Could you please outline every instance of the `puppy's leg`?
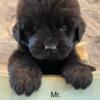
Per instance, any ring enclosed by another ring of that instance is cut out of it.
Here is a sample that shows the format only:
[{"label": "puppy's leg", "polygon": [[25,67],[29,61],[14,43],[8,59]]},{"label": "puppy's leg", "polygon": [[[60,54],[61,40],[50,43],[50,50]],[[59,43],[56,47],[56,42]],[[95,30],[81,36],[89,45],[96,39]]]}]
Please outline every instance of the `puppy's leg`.
[{"label": "puppy's leg", "polygon": [[9,70],[10,78],[10,84],[13,89],[14,89],[17,94],[22,94],[24,91],[26,95],[31,95],[34,91],[39,89],[41,82],[41,78],[42,74],[40,70],[36,64],[34,62],[31,56],[32,55],[27,54],[27,51],[25,54],[25,52],[20,50],[16,50],[11,57],[9,61],[8,70]]},{"label": "puppy's leg", "polygon": [[65,79],[67,83],[71,83],[74,87],[76,89],[82,88],[83,89],[87,88],[91,83],[93,78],[92,71],[93,71],[96,69],[88,65],[84,64],[80,61],[80,59],[77,54],[76,51],[73,51],[69,56],[67,61],[68,61],[66,65],[64,67],[62,71],[62,75]]}]

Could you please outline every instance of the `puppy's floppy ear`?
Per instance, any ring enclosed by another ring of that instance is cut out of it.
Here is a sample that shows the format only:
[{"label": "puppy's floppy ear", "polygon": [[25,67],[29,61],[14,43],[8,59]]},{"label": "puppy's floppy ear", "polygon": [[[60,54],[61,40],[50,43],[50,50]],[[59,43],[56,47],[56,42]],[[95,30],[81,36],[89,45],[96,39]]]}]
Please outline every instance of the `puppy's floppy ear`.
[{"label": "puppy's floppy ear", "polygon": [[32,30],[33,22],[32,24],[32,19],[29,17],[25,17],[27,16],[23,17],[20,21],[17,22],[13,28],[13,35],[14,37],[18,43],[25,42],[25,40],[26,38],[24,33]]},{"label": "puppy's floppy ear", "polygon": [[20,27],[20,24],[17,22],[13,28],[13,35],[14,37],[18,43],[21,43],[22,35],[23,32]]},{"label": "puppy's floppy ear", "polygon": [[86,27],[85,23],[81,17],[78,22],[78,24],[75,31],[75,41],[79,42],[81,39],[85,31],[85,27]]}]

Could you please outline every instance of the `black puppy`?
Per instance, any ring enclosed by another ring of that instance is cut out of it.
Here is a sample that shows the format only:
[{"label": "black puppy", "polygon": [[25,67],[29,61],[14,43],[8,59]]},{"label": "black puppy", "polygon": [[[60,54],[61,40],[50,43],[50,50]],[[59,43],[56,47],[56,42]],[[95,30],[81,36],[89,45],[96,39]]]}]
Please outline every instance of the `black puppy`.
[{"label": "black puppy", "polygon": [[81,17],[79,6],[77,1],[75,0],[20,0],[19,3],[17,11],[17,20],[16,24],[13,29],[13,34],[18,43],[18,49],[14,52],[10,58],[8,68],[10,77],[10,81],[11,87],[15,90],[17,94],[22,94],[23,92],[27,95],[29,95],[36,90],[38,90],[40,86],[42,74],[57,74],[61,75],[65,78],[66,82],[70,83],[77,89],[81,88],[84,89],[91,84],[93,76],[92,74],[92,70],[96,70],[95,69],[88,65],[83,64],[77,54],[75,50],[75,46],[77,42],[79,42],[85,30],[85,24],[82,18]]}]

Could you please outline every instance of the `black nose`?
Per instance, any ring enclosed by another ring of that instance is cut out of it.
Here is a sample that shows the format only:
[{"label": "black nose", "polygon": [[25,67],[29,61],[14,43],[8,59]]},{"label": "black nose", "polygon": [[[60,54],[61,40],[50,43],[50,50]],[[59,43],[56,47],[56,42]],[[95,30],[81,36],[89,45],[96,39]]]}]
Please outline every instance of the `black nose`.
[{"label": "black nose", "polygon": [[58,50],[57,49],[56,45],[45,45],[44,49],[49,53],[54,53]]}]

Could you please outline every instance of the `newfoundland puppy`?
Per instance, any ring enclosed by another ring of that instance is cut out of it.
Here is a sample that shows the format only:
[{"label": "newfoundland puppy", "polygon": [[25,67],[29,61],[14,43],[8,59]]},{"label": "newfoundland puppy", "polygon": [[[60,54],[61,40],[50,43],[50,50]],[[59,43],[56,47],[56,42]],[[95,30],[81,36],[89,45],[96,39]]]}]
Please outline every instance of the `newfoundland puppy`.
[{"label": "newfoundland puppy", "polygon": [[66,81],[68,83],[72,84],[72,86],[76,89],[82,88],[83,89],[87,88],[91,83],[93,78],[92,71],[96,69],[88,65],[82,63],[82,62],[77,54],[75,49],[75,45],[80,41],[84,33],[85,29],[85,24],[81,16],[79,6],[77,0],[20,0],[17,9],[17,20],[15,25],[13,28],[13,35],[14,37],[18,43],[18,49],[14,51],[9,60],[8,68],[9,72],[10,80],[10,84],[17,94],[21,94],[24,93],[27,95],[31,95],[34,91],[38,90],[41,84],[41,79],[43,74],[52,74],[61,75]]}]

